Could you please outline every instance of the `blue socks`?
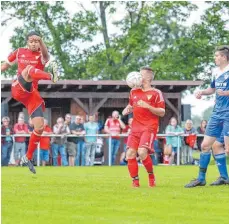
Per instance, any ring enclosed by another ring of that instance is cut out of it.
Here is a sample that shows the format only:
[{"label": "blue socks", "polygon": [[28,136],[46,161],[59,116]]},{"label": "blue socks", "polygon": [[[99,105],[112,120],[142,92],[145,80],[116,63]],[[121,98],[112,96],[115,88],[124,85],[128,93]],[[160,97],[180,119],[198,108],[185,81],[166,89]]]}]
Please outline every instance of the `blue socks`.
[{"label": "blue socks", "polygon": [[200,154],[199,171],[199,175],[197,179],[202,182],[203,181],[205,180],[207,168],[210,161],[211,156],[211,152],[203,152]]},{"label": "blue socks", "polygon": [[217,166],[221,177],[226,178],[224,179],[228,179],[228,175],[226,161],[226,154],[224,153],[219,154],[215,155],[215,159],[216,163]]}]

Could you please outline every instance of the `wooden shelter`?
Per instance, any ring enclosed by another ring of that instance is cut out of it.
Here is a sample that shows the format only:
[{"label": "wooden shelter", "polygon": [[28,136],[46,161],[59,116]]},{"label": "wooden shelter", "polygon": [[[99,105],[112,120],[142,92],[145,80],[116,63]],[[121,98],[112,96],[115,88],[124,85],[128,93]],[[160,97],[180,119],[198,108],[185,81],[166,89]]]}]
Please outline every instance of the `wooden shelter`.
[{"label": "wooden shelter", "polygon": [[[106,118],[111,115],[113,110],[117,110],[121,112],[124,107],[128,104],[128,100],[130,88],[127,86],[125,81],[105,80],[98,81],[86,80],[61,80],[54,84],[50,81],[39,81],[39,90],[46,103],[46,117],[51,121],[51,125],[55,124],[58,116],[63,116],[67,113],[74,115],[78,114],[84,116],[98,112],[101,120],[105,121]],[[158,81],[153,81],[152,85],[161,90],[163,93],[166,104],[166,115],[160,122],[160,129],[162,130],[168,123],[171,116],[176,116],[180,122],[181,120],[181,93],[185,90],[202,85],[203,81],[171,81],[162,80]],[[11,80],[2,80],[1,85],[1,94],[2,106],[7,107],[8,113],[12,120],[15,123],[19,112],[23,111],[23,105],[13,99],[11,95]]]}]

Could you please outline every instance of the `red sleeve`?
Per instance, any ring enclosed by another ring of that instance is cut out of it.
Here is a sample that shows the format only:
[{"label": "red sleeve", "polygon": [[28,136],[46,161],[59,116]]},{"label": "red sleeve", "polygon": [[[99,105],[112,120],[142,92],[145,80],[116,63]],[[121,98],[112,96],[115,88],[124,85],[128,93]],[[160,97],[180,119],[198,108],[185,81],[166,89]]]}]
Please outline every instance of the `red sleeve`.
[{"label": "red sleeve", "polygon": [[16,123],[14,126],[14,129],[13,129],[16,134],[18,130],[18,125]]},{"label": "red sleeve", "polygon": [[10,54],[7,58],[6,62],[10,65],[14,64],[15,63],[16,63],[18,55],[19,49],[16,50]]},{"label": "red sleeve", "polygon": [[132,96],[132,92],[131,90],[129,97],[129,105],[133,106],[133,100]]},{"label": "red sleeve", "polygon": [[105,126],[108,126],[109,128],[110,124],[109,119],[107,119],[105,123]]},{"label": "red sleeve", "polygon": [[161,91],[159,90],[158,89],[158,94],[156,100],[156,106],[157,108],[161,108],[165,109],[165,104],[163,96]]}]

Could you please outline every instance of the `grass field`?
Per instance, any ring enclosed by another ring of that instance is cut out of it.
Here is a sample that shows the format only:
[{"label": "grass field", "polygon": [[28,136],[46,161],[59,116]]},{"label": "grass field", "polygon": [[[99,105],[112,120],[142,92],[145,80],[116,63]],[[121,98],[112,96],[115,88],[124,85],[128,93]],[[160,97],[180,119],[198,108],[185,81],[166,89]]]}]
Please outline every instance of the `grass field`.
[{"label": "grass field", "polygon": [[[24,167],[14,167],[2,168],[2,224],[13,224],[17,223],[28,224],[34,223],[45,224],[97,223],[112,224],[164,224],[168,223],[185,224],[217,224],[229,224],[229,186],[212,187],[208,186],[186,190],[183,186],[192,178],[196,176],[198,169],[196,166],[176,166],[170,167],[158,166],[154,169],[157,176],[157,187],[153,188],[148,188],[147,183],[147,175],[143,167],[140,167],[140,175],[141,187],[138,189],[131,188],[130,181],[127,171],[127,167],[37,167],[37,175],[33,175]],[[218,177],[217,169],[214,165],[210,165],[207,180],[209,183]]]}]

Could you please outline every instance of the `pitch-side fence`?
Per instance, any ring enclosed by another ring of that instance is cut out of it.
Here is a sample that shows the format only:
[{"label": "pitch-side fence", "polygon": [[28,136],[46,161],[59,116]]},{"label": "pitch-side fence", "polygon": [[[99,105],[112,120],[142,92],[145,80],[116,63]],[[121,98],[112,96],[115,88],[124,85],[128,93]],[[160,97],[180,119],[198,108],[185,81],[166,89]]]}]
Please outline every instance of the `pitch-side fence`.
[{"label": "pitch-side fence", "polygon": [[[86,137],[84,136],[91,137],[95,137],[93,136],[100,137],[104,137],[108,138],[108,165],[111,166],[112,166],[111,158],[112,160],[111,151],[111,145],[112,135],[106,134],[87,135],[63,135],[51,134],[49,135],[43,135],[41,136],[54,137],[69,137],[67,138],[74,137]],[[181,148],[179,138],[181,137],[190,136],[187,134],[178,135],[164,134],[157,134],[157,137],[160,138],[164,138],[168,136],[178,137],[177,138],[177,144],[178,148],[177,153],[177,165],[180,165],[180,150]],[[13,148],[14,146],[14,138],[17,137],[30,137],[30,134],[15,134],[10,136],[13,138]],[[38,149],[37,158],[37,166],[40,166],[40,146],[38,145],[37,151]],[[114,135],[116,136],[120,136],[121,138],[129,136],[126,134],[125,134]],[[205,135],[201,134],[197,134],[197,137],[202,137]],[[6,135],[1,135],[1,137],[6,137]]]}]

